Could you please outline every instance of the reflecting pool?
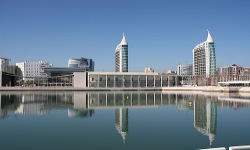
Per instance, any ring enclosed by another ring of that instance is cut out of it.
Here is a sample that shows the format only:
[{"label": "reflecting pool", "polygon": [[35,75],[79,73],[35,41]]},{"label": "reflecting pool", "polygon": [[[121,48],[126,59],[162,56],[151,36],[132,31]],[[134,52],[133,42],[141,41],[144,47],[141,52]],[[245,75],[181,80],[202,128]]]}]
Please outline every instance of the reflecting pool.
[{"label": "reflecting pool", "polygon": [[64,92],[0,92],[0,146],[2,150],[15,149],[75,149],[126,149],[130,150],[135,149],[154,149],[189,150],[214,147],[226,147],[238,145],[250,145],[250,94],[199,93],[185,92],[178,93],[170,92]]}]

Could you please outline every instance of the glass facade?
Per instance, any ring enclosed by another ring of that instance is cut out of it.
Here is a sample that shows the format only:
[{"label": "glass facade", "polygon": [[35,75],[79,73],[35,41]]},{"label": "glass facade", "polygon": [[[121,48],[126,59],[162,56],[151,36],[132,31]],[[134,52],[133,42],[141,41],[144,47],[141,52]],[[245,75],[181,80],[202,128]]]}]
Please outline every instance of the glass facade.
[{"label": "glass facade", "polygon": [[128,72],[128,45],[122,45],[122,72]]},{"label": "glass facade", "polygon": [[210,58],[210,71],[212,76],[216,75],[216,61],[215,50],[214,43],[209,43]]}]

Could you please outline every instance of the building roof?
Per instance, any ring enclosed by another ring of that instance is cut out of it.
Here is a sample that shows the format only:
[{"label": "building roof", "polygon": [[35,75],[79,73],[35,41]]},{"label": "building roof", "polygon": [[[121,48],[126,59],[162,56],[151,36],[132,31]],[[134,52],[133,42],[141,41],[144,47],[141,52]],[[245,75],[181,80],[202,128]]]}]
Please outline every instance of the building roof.
[{"label": "building roof", "polygon": [[125,37],[124,32],[123,33],[123,38],[120,44],[118,45],[128,45],[127,41]]},{"label": "building roof", "polygon": [[206,30],[208,31],[208,36],[206,42],[213,43],[214,43],[214,41],[209,31],[210,30]]}]

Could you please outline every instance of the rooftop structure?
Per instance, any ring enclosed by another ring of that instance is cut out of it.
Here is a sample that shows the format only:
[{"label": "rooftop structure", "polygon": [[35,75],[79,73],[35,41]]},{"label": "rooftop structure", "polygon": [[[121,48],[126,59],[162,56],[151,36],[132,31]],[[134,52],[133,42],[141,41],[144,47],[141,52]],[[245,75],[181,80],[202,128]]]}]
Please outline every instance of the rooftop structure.
[{"label": "rooftop structure", "polygon": [[154,73],[154,70],[151,68],[145,68],[145,73]]}]

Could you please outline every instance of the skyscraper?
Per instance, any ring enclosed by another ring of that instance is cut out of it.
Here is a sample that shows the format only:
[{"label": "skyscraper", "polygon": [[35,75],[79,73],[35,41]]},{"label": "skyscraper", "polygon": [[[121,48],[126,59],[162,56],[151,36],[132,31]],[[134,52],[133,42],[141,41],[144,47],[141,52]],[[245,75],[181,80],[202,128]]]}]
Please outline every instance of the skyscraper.
[{"label": "skyscraper", "polygon": [[209,31],[208,32],[208,36],[206,41],[197,45],[193,50],[193,75],[205,76],[208,77],[216,75],[216,60],[215,51],[214,42]]},{"label": "skyscraper", "polygon": [[123,38],[121,42],[116,48],[115,54],[116,60],[115,59],[116,67],[116,72],[128,72],[128,44],[124,34],[123,32]]}]

